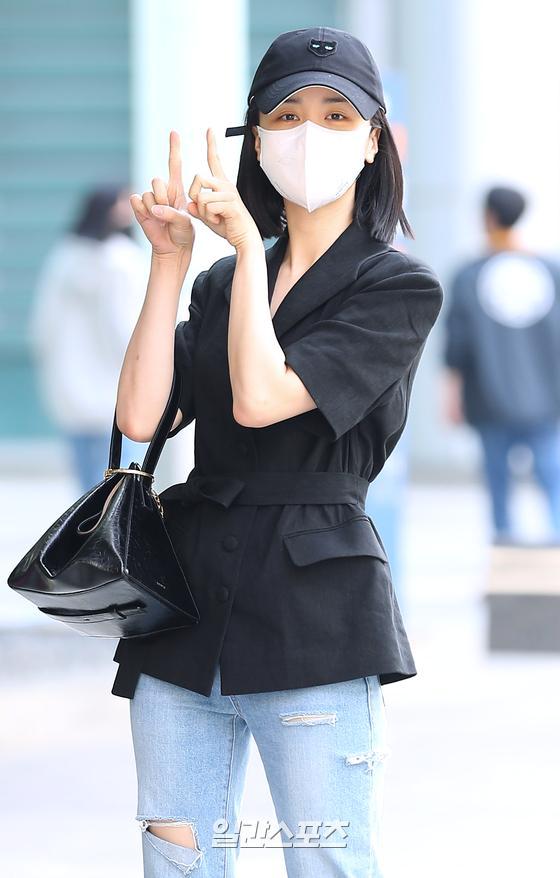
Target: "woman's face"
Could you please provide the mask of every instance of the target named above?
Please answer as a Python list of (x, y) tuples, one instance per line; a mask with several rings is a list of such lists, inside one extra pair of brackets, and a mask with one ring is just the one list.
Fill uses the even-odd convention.
[[(351, 130), (364, 124), (364, 119), (350, 102), (340, 92), (325, 86), (308, 86), (299, 90), (284, 101), (272, 112), (267, 114), (259, 112), (259, 124), (263, 129), (280, 130), (293, 128), (309, 120), (325, 127), (337, 130)], [(375, 128), (371, 132), (365, 157), (365, 161), (372, 162), (377, 151), (380, 128)], [(257, 127), (253, 126), (252, 130), (255, 138), (255, 148), (260, 159), (260, 140)]]

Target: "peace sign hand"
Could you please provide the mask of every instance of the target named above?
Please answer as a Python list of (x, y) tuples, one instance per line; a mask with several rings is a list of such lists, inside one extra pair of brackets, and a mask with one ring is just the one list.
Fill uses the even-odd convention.
[(226, 238), (231, 245), (238, 249), (253, 237), (262, 242), (259, 231), (251, 215), (245, 206), (235, 185), (227, 179), (217, 152), (215, 137), (212, 129), (208, 128), (206, 133), (207, 137), (207, 160), (212, 175), (207, 177), (196, 174), (187, 193), (192, 200), (188, 205), (190, 214), (199, 219), (220, 236)]
[(135, 216), (151, 244), (154, 254), (160, 256), (178, 255), (186, 250), (192, 250), (194, 243), (195, 233), (193, 224), (187, 208), (187, 201), (182, 180), (182, 168), (180, 138), (178, 132), (170, 131), (169, 178), (167, 185), (161, 178), (152, 178), (152, 191), (144, 192), (141, 198), (138, 194), (131, 195), (130, 202)]

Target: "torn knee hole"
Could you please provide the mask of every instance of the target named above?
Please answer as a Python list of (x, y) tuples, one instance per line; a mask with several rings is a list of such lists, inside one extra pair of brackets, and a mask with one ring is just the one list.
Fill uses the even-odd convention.
[(192, 821), (177, 819), (164, 819), (155, 818), (139, 820), (142, 831), (146, 831), (157, 837), (169, 842), (186, 847), (200, 853), (195, 827)]
[(330, 724), (334, 724), (336, 721), (336, 713), (295, 713), (291, 714), (281, 714), (280, 717), (282, 724), (289, 725), (301, 725)]
[(389, 748), (385, 748), (381, 749), (375, 749), (369, 752), (346, 756), (346, 764), (351, 765), (361, 763), (366, 763), (366, 770), (372, 771), (377, 764), (387, 759), (391, 752)]
[(204, 850), (200, 850), (195, 822), (180, 818), (143, 818), (137, 815), (144, 836), (154, 850), (177, 868), (182, 875), (189, 875), (201, 866)]

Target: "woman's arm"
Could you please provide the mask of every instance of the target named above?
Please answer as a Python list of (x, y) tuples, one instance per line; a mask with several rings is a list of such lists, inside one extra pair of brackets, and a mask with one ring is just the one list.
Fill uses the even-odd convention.
[(230, 304), (234, 310), (229, 343), (235, 418), (247, 426), (265, 426), (317, 408), (326, 420), (332, 438), (336, 439), (362, 419), (395, 390), (420, 354), (442, 305), (443, 290), (431, 268), (408, 256), (390, 256), (395, 265), (388, 265), (380, 278), (378, 267), (365, 272), (355, 290), (331, 316), (318, 320), (303, 337), (280, 348), (274, 334), (268, 306), (264, 251), (255, 244), (239, 251)]
[[(152, 247), (152, 259), (146, 296), (126, 351), (118, 383), (116, 412), (119, 429), (132, 440), (146, 442), (151, 440), (169, 397), (173, 377), (175, 330), (180, 293), (191, 259), (194, 242), (194, 232), (182, 181), (180, 139), (177, 132), (170, 131), (169, 178), (167, 184), (161, 178), (152, 178), (152, 191), (132, 195), (130, 200), (135, 216)], [(182, 415), (180, 408), (172, 428), (181, 423)]]
[(315, 402), (298, 376), (285, 364), (284, 353), (275, 335), (268, 300), (268, 283), (265, 251), (260, 236), (253, 235), (237, 248), (237, 257), (231, 292), (228, 340), (228, 356), (233, 398), (233, 415), (236, 421), (244, 426), (261, 427), (316, 408)]
[(395, 388), (412, 367), (420, 353), (441, 307), (444, 290), (429, 266), (400, 253), (390, 258), (398, 260), (380, 279), (377, 269), (364, 273), (361, 282), (333, 316), (317, 321), (305, 336), (282, 349), (275, 335), (268, 299), (268, 278), (264, 247), (257, 227), (232, 182), (227, 179), (218, 156), (213, 132), (207, 128), (207, 153), (211, 176), (196, 176), (188, 193), (196, 203), (195, 215), (235, 247), (237, 255), (231, 293), (228, 333), (228, 354), (234, 418), (244, 426), (263, 427), (319, 408), (335, 439), (358, 422)]
[(237, 255), (230, 306), (228, 334), (228, 353), (233, 399), (233, 415), (240, 424), (251, 426), (262, 426), (314, 408), (315, 404), (297, 375), (285, 367), (283, 353), (274, 333), (268, 300), (268, 282), (264, 247), (257, 226), (244, 204), (234, 184), (227, 178), (218, 155), (214, 133), (210, 127), (206, 130), (209, 176), (195, 175), (187, 194), (194, 200), (189, 206), (189, 212), (220, 236), (226, 239), (236, 249)]
[[(191, 256), (190, 252), (176, 256), (161, 257), (153, 253), (146, 295), (140, 314), (127, 348), (119, 379), (117, 398), (117, 423), (122, 432), (134, 441), (147, 442), (151, 440), (168, 399), (173, 377), (174, 359), (174, 337), (180, 294)], [(174, 429), (180, 421), (182, 414), (180, 409), (173, 424)]]

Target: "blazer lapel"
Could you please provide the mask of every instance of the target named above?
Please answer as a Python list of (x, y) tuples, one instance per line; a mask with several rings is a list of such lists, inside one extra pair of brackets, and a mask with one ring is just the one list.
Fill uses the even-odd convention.
[[(388, 247), (385, 243), (371, 237), (366, 229), (360, 228), (354, 220), (295, 283), (290, 289), (278, 307), (272, 319), (277, 339), (303, 318), (356, 279), (359, 267), (364, 258)], [(265, 252), (268, 277), (268, 299), (270, 303), (278, 272), (286, 248), (288, 236), (284, 233)], [(228, 303), (231, 297), (233, 275), (223, 288)]]

